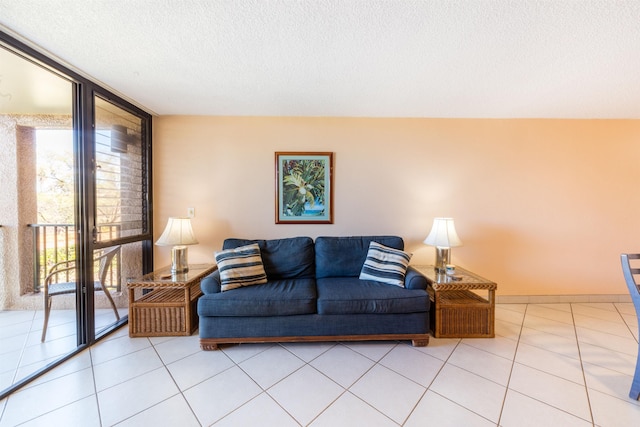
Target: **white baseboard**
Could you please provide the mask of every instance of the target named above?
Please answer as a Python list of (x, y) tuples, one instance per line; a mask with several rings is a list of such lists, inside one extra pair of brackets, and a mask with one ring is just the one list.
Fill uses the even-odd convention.
[(605, 294), (601, 295), (500, 295), (496, 296), (496, 304), (516, 304), (537, 303), (541, 304), (560, 303), (633, 303), (630, 294)]

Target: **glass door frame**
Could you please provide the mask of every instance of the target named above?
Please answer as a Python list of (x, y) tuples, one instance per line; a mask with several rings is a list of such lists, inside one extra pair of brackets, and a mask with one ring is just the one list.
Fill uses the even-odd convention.
[[(90, 123), (85, 123), (84, 137), (82, 161), (91, 169), (91, 174), (85, 173), (82, 187), (86, 192), (82, 219), (86, 220), (79, 228), (91, 238), (85, 240), (86, 246), (83, 256), (87, 273), (92, 274), (93, 254), (95, 250), (103, 249), (116, 245), (126, 245), (127, 243), (142, 242), (143, 248), (143, 270), (145, 274), (153, 270), (153, 239), (152, 204), (152, 180), (151, 121), (151, 115), (140, 116), (140, 110), (107, 92), (95, 87), (87, 94), (88, 98), (84, 100), (91, 106)], [(101, 99), (142, 118), (143, 127), (142, 132), (144, 136), (142, 141), (147, 153), (145, 157), (146, 161), (144, 166), (147, 172), (146, 180), (148, 184), (145, 195), (147, 208), (146, 214), (148, 227), (143, 240), (140, 235), (128, 237), (122, 237), (104, 242), (97, 241), (97, 198), (95, 181), (96, 153), (96, 97)], [(94, 303), (94, 291), (93, 286), (87, 286), (86, 299), (82, 308), (87, 314), (83, 319), (86, 323), (84, 330), (87, 335), (86, 342), (91, 344), (109, 333), (113, 330), (111, 328), (95, 336), (95, 315), (88, 315), (95, 312)], [(115, 329), (128, 321), (128, 316), (116, 323)], [(90, 284), (93, 280), (93, 275), (83, 279), (88, 279)]]
[(93, 283), (93, 251), (108, 245), (95, 243), (93, 236), (96, 212), (95, 207), (94, 168), (95, 144), (94, 123), (95, 119), (94, 96), (99, 96), (141, 117), (145, 125), (146, 139), (143, 146), (147, 151), (147, 188), (146, 196), (148, 229), (146, 234), (121, 239), (121, 243), (142, 242), (142, 269), (145, 274), (153, 270), (152, 175), (151, 137), (152, 117), (149, 113), (108, 91), (85, 77), (62, 65), (0, 29), (0, 43), (15, 53), (35, 62), (72, 83), (73, 108), (72, 115), (75, 165), (74, 170), (75, 189), (74, 200), (77, 245), (76, 254), (79, 287), (76, 295), (77, 347), (65, 355), (22, 379), (16, 381), (8, 388), (0, 391), (0, 400), (84, 350), (95, 342), (129, 321), (127, 316), (100, 334), (96, 334), (95, 323), (94, 291), (92, 286), (87, 285)]

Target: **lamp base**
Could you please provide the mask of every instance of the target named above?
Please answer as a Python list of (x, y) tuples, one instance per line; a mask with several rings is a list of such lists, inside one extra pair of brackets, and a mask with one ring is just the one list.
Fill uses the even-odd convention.
[(171, 258), (171, 274), (185, 273), (189, 271), (187, 257), (188, 247), (183, 245), (184, 246), (176, 246), (172, 247)]
[(451, 253), (450, 248), (446, 247), (436, 247), (436, 258), (435, 269), (437, 273), (446, 273), (446, 265), (450, 263), (450, 259)]

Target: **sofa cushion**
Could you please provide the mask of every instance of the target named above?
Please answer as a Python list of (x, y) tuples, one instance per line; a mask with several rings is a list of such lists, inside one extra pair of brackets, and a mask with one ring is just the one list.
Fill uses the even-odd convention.
[(269, 282), (260, 286), (239, 288), (226, 292), (201, 295), (198, 305), (198, 312), (200, 316), (283, 316), (316, 313), (316, 288), (314, 279), (283, 279)]
[(264, 240), (251, 240), (232, 238), (226, 239), (223, 244), (223, 249), (229, 249), (254, 243), (257, 243), (260, 248), (262, 259), (268, 280), (275, 280), (291, 278), (315, 278), (315, 257), (314, 244), (312, 239), (308, 237), (295, 237), (291, 238)]
[(411, 256), (411, 254), (379, 244), (373, 241), (370, 244), (366, 259), (360, 273), (359, 279), (364, 280), (371, 280), (379, 282), (403, 287), (405, 276)]
[(318, 314), (394, 314), (427, 312), (429, 307), (429, 296), (425, 290), (417, 289), (407, 289), (378, 282), (361, 280), (357, 278), (325, 278), (317, 280)]
[(231, 249), (215, 252), (215, 257), (220, 274), (221, 284), (221, 290), (226, 291), (240, 287), (267, 283), (267, 277), (265, 272), (260, 254), (260, 249), (256, 243)]
[(316, 278), (337, 277), (358, 277), (360, 273), (368, 252), (370, 242), (373, 241), (392, 248), (402, 250), (404, 249), (404, 243), (401, 237), (393, 236), (368, 236), (346, 237), (323, 237), (316, 238), (315, 244)]

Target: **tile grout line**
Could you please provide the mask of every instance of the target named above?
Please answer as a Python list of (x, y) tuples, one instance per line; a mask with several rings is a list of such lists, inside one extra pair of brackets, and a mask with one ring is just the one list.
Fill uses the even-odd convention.
[[(367, 356), (345, 346), (356, 353), (374, 362), (374, 364), (367, 370), (345, 390), (345, 393), (349, 393), (356, 398), (398, 426), (403, 426), (408, 420), (428, 390), (427, 386), (425, 390), (409, 413), (400, 424), (398, 423), (389, 416), (362, 398), (351, 391), (350, 388), (357, 383), (368, 373), (377, 366), (389, 370), (395, 374), (400, 376), (416, 384), (421, 387), (425, 387), (420, 384), (407, 377), (403, 374), (396, 371), (380, 363), (381, 361), (395, 349), (404, 344), (400, 341), (396, 341), (396, 345), (388, 351), (376, 361), (371, 359)], [(443, 368), (441, 367), (438, 373)], [(323, 412), (329, 408), (327, 407)]]
[[(455, 351), (461, 345), (466, 345), (474, 349), (505, 360), (511, 360), (503, 356), (498, 355), (484, 349), (476, 347), (471, 344), (464, 343), (462, 338), (459, 341), (446, 359), (425, 392), (429, 391), (470, 412), (498, 426), (500, 424), (489, 419), (485, 416), (471, 409), (464, 406), (458, 402), (450, 399), (450, 398), (430, 389), (431, 386), (444, 367), (449, 364), (449, 360)], [(483, 376), (477, 373), (451, 363), (450, 365), (456, 368), (495, 384), (502, 387), (505, 387), (505, 398), (503, 398), (503, 406), (505, 401), (508, 384), (504, 386), (492, 379)], [(512, 361), (512, 363), (515, 359), (515, 349)], [(501, 336), (502, 338), (511, 340), (507, 337)], [(517, 343), (516, 348), (517, 350)]]
[(402, 424), (403, 426), (409, 420), (419, 405), (422, 400), (429, 391), (436, 394), (446, 400), (467, 410), (470, 411), (479, 416), (484, 417), (469, 409), (464, 407), (458, 403), (441, 394), (431, 390), (431, 387), (444, 368), (455, 351), (459, 347), (462, 342), (462, 339), (458, 339), (458, 341), (453, 349), (449, 354), (442, 364), (433, 378), (426, 388), (424, 392), (414, 406), (405, 419)]
[[(95, 392), (95, 379), (94, 382), (94, 392), (84, 397), (79, 397), (78, 399), (66, 403), (61, 406), (51, 409), (38, 415), (33, 418), (27, 419), (20, 422), (16, 425), (23, 425), (29, 423), (42, 417), (57, 411), (63, 408), (81, 401), (89, 397), (94, 396), (97, 400), (97, 395)], [(65, 375), (50, 381), (55, 381), (56, 379), (60, 379), (78, 372), (88, 369), (92, 369), (92, 377), (93, 375), (93, 367), (91, 366)], [(98, 418), (102, 427), (102, 422), (98, 406)], [(8, 405), (11, 395), (6, 398), (7, 400), (5, 408), (9, 406)], [(33, 386), (34, 388), (42, 385), (45, 383)], [(20, 393), (21, 391), (20, 389), (15, 393)], [(3, 419), (0, 417), (0, 421)]]
[[(311, 424), (316, 420), (339, 399), (343, 396), (348, 393), (368, 406), (392, 422), (398, 424), (386, 414), (381, 411), (349, 390), (355, 384), (374, 368), (378, 365), (383, 368), (388, 369), (397, 374), (405, 378), (410, 379), (381, 364), (379, 362), (401, 344), (400, 342), (395, 342), (395, 345), (377, 360), (372, 359), (366, 355), (359, 352), (351, 348), (343, 341), (337, 341), (335, 345), (308, 361), (303, 359), (292, 351), (284, 346), (280, 344), (280, 346), (302, 361), (304, 365), (297, 369), (268, 388), (262, 390), (279, 405), (287, 414), (291, 416), (294, 421), (300, 424), (297, 419), (278, 402), (269, 392), (270, 389), (285, 379), (306, 366), (314, 370), (344, 390), (330, 403), (330, 404), (319, 412), (307, 425)], [(373, 364), (348, 387), (342, 386), (310, 363), (338, 346), (342, 346), (348, 350), (371, 361)], [(248, 376), (249, 374), (243, 370)]]
[[(626, 326), (630, 333), (633, 338), (639, 343), (639, 339), (634, 334), (632, 329), (624, 318), (623, 313), (621, 313), (617, 305), (614, 302), (614, 307), (621, 318), (625, 326)], [(640, 322), (635, 322), (639, 324), (637, 325), (640, 326)], [(640, 331), (639, 329), (638, 334), (640, 337)]]
[[(233, 364), (233, 366), (225, 370), (226, 371), (234, 367), (236, 367), (248, 377), (261, 391), (259, 394), (253, 397), (214, 422), (214, 424), (219, 422), (230, 415), (239, 410), (247, 404), (263, 394), (267, 395), (277, 405), (298, 424), (301, 425), (297, 418), (285, 408), (270, 394), (268, 390), (300, 370), (306, 366), (315, 369), (314, 367), (310, 365), (310, 361), (315, 360), (323, 354), (331, 350), (334, 346), (326, 350), (309, 361), (303, 359), (281, 343), (276, 343), (257, 353), (239, 362), (237, 362), (231, 358), (228, 354), (224, 353), (226, 357), (230, 359)], [(275, 347), (279, 347), (286, 351), (304, 363), (300, 367), (291, 372), (267, 388), (262, 387), (255, 379), (255, 378), (239, 365), (258, 356), (261, 354)], [(344, 394), (343, 391), (338, 398)], [(324, 375), (322, 372), (318, 371), (320, 374)], [(335, 383), (330, 377), (329, 379)], [(318, 417), (319, 413), (314, 419)]]
[[(300, 426), (301, 424), (294, 415), (285, 408), (267, 391), (309, 364), (309, 363), (279, 343), (277, 343), (260, 352), (255, 354), (239, 363), (232, 360), (235, 366), (251, 380), (262, 392), (253, 397), (217, 420), (212, 424), (215, 424), (244, 407), (248, 403), (254, 400), (262, 394), (265, 394)], [(304, 364), (288, 374), (267, 388), (262, 387), (255, 379), (255, 378), (246, 371), (239, 364), (258, 356), (268, 350), (276, 347), (276, 345), (283, 349), (302, 361)]]
[[(587, 342), (582, 343), (579, 338), (579, 334), (576, 330), (581, 329), (581, 333), (583, 328), (588, 331), (593, 330), (600, 332), (604, 332), (596, 329), (587, 328), (579, 326), (576, 321), (580, 322), (580, 317), (585, 316), (591, 318), (597, 319), (599, 318), (586, 315), (581, 312), (581, 307), (574, 307), (574, 304), (568, 304), (570, 308), (570, 312), (573, 323), (572, 326), (573, 334), (569, 333), (569, 328), (567, 328), (567, 334), (565, 335), (550, 334), (552, 335), (566, 339), (568, 342), (573, 341), (571, 335), (572, 335), (575, 343), (577, 347), (577, 357), (573, 360), (579, 360), (586, 393), (587, 401), (589, 408), (591, 420), (591, 425), (595, 427), (594, 411), (598, 409), (598, 400), (596, 395), (592, 396), (590, 395), (590, 391), (593, 393), (597, 391), (596, 389), (591, 390), (588, 385), (586, 376), (585, 367), (586, 364), (592, 365), (592, 363), (587, 363), (587, 361), (583, 361), (582, 350), (585, 350), (585, 356), (589, 361), (587, 345), (592, 346), (600, 347), (601, 345)], [(535, 400), (543, 404), (550, 406), (568, 414), (588, 422), (586, 419), (579, 417), (572, 413), (539, 400), (533, 398), (515, 390), (509, 389), (510, 381), (511, 380), (516, 363), (520, 366), (523, 364), (516, 361), (518, 352), (522, 343), (543, 349), (546, 349), (538, 345), (528, 343), (523, 340), (523, 333), (525, 328), (524, 324), (528, 314), (537, 317), (533, 314), (533, 306), (537, 305), (526, 304), (524, 309), (522, 321), (520, 322), (519, 329), (519, 335), (517, 336), (515, 348), (511, 362), (511, 367), (505, 389), (505, 393), (500, 411), (497, 426), (503, 418), (504, 412), (509, 410), (512, 405), (507, 404), (506, 399), (509, 391), (523, 395)], [(409, 414), (399, 425), (405, 425), (411, 417), (416, 411), (418, 404), (430, 390), (434, 382), (447, 364), (454, 366), (450, 363), (453, 353), (463, 344), (462, 340), (458, 340), (451, 351), (445, 359), (429, 384), (425, 389), (418, 401), (409, 412)], [(98, 394), (95, 369), (103, 363), (106, 363), (114, 359), (100, 363), (95, 365), (94, 355), (89, 348), (89, 354), (90, 366), (92, 370), (91, 374), (94, 382), (93, 387), (93, 392), (98, 416), (98, 420), (96, 420), (99, 424), (101, 426), (105, 425), (102, 417), (100, 405), (98, 398)], [(323, 409), (320, 410), (308, 424), (310, 424), (314, 422), (323, 414), (338, 400), (348, 393), (357, 399), (375, 410), (390, 420), (396, 425), (398, 423), (382, 413), (370, 404), (352, 393), (349, 388), (340, 386), (343, 390), (343, 392)], [(169, 374), (174, 384), (178, 389), (178, 391), (183, 397), (189, 408), (190, 413), (194, 416), (196, 422), (202, 426), (202, 424), (195, 413), (194, 410), (186, 399), (182, 389), (178, 385), (176, 381), (178, 377), (174, 377), (169, 370), (168, 364), (161, 358), (155, 344), (151, 341), (151, 346), (156, 354), (160, 359), (162, 366)], [(359, 379), (372, 369), (377, 365), (390, 370), (410, 380), (412, 379), (409, 378), (391, 368), (386, 367), (381, 362), (388, 352), (378, 360), (374, 360), (357, 351), (356, 353), (366, 358), (372, 359), (373, 364)], [(625, 307), (619, 307), (614, 303), (614, 310), (622, 320), (636, 342), (639, 341), (637, 337), (633, 335), (630, 324), (625, 320), (621, 311)], [(320, 355), (315, 356), (308, 361), (297, 355), (283, 345), (280, 346), (302, 360), (303, 366), (307, 365), (317, 371), (322, 375), (326, 377), (326, 375), (311, 365), (311, 362), (319, 357)], [(118, 423), (122, 422), (138, 415), (151, 408), (156, 407), (170, 399), (172, 397), (156, 402), (147, 408), (140, 409), (134, 414), (129, 416), (125, 419), (118, 421)], [(276, 401), (271, 396), (267, 390), (260, 387), (263, 391), (263, 393), (271, 399), (288, 415), (289, 415), (296, 424), (301, 425), (299, 421), (285, 409)], [(237, 408), (220, 418), (217, 422), (226, 418), (230, 415), (244, 406), (249, 402), (256, 399), (261, 393), (247, 401)], [(3, 402), (2, 412), (0, 410), (0, 423), (8, 411), (8, 396), (7, 401)], [(79, 401), (78, 399), (76, 401), (67, 403), (59, 408), (54, 409), (38, 416), (38, 417), (45, 417), (46, 415)], [(223, 351), (227, 359), (231, 360), (232, 366), (239, 366), (227, 353)], [(495, 422), (480, 415), (473, 411), (470, 411), (490, 422), (493, 423)], [(546, 335), (548, 333), (542, 328), (534, 329), (543, 333)], [(462, 408), (465, 407), (456, 402), (449, 399), (446, 399)], [(478, 348), (478, 350), (491, 354), (495, 354), (481, 348)], [(34, 421), (32, 420), (21, 421), (21, 423), (27, 424)], [(247, 359), (245, 359), (239, 363), (257, 356), (261, 353), (253, 355)], [(240, 368), (247, 375), (255, 382), (255, 379)], [(339, 345), (343, 345), (348, 348), (344, 343), (336, 343)], [(518, 323), (512, 322), (508, 322), (515, 324), (517, 329)], [(502, 357), (508, 360), (508, 358), (503, 356), (498, 355), (497, 356)], [(555, 320), (544, 317), (543, 318), (547, 320)], [(598, 378), (592, 376), (590, 372), (590, 378)], [(331, 381), (335, 382), (332, 378), (328, 377)], [(608, 324), (614, 321), (606, 321)], [(185, 389), (185, 391), (193, 387), (193, 386)], [(444, 398), (444, 397), (434, 391), (435, 393)], [(556, 353), (565, 356), (567, 356), (561, 353)], [(177, 393), (171, 397), (177, 396)], [(478, 375), (470, 371), (466, 371), (472, 373)], [(175, 362), (173, 360), (170, 364)], [(551, 374), (551, 375), (558, 376), (558, 375)], [(593, 406), (592, 406), (592, 400), (593, 398)]]
[[(392, 348), (381, 357), (364, 373), (355, 381), (351, 385), (346, 391), (351, 393), (354, 396), (396, 424), (403, 426), (408, 420), (428, 390), (429, 388), (427, 387), (411, 410), (401, 423), (398, 423), (389, 416), (381, 411), (377, 408), (354, 393), (350, 392), (350, 388), (354, 385), (376, 366), (389, 370), (395, 374), (400, 376), (408, 380), (421, 387), (425, 387), (412, 379), (399, 372), (396, 371), (380, 363), (380, 362), (396, 348), (401, 345), (405, 345), (401, 342), (399, 340), (393, 348)], [(442, 368), (442, 366), (438, 372), (439, 373)]]
[(577, 327), (575, 323), (575, 319), (573, 307), (573, 304), (570, 304), (571, 312), (572, 319), (574, 320), (574, 329), (575, 337), (580, 365), (585, 388), (585, 392), (589, 409), (589, 414), (591, 418), (591, 422), (592, 426), (595, 426), (595, 421), (594, 419), (590, 396), (585, 372), (584, 371), (584, 364), (582, 359), (582, 355), (580, 345), (580, 341), (578, 337)]
[[(558, 407), (534, 397), (528, 395), (524, 392), (516, 390), (510, 390), (528, 398), (536, 401), (544, 405), (549, 406), (574, 417), (589, 423), (588, 420), (570, 412), (565, 409)], [(514, 367), (516, 363), (522, 366), (556, 377), (563, 380), (568, 381), (579, 386), (583, 386), (585, 384), (580, 384), (553, 373), (548, 372), (540, 368), (515, 361), (515, 355), (514, 357)], [(567, 357), (580, 362), (580, 356), (578, 353), (578, 358), (574, 358), (561, 353), (557, 353), (553, 351), (532, 343), (525, 343), (523, 344), (535, 347), (539, 349), (553, 353), (563, 357)], [(531, 327), (529, 328), (542, 332), (546, 335), (553, 335), (567, 340), (571, 340), (571, 338), (561, 335), (552, 334), (542, 329), (538, 329)], [(574, 337), (576, 334), (575, 328), (576, 330), (575, 323), (573, 325)], [(581, 364), (581, 370), (584, 376), (583, 366)], [(577, 340), (573, 340), (575, 344), (577, 349)], [(520, 338), (518, 341), (518, 349), (520, 342)], [(530, 315), (534, 317), (540, 317), (535, 315)], [(524, 318), (523, 320), (523, 330), (524, 328)], [(550, 321), (554, 319), (546, 319)], [(563, 321), (558, 323), (564, 323)], [(568, 322), (566, 325), (570, 325)]]
[[(17, 375), (21, 365), (22, 359), (24, 356), (26, 350), (28, 338), (29, 333), (33, 330), (34, 319), (35, 319), (37, 313), (35, 310), (30, 320), (30, 324), (29, 331), (21, 347), (19, 359), (12, 376), (11, 384), (15, 383)], [(9, 395), (3, 400), (5, 400), (4, 404), (0, 413), (0, 423), (1, 423), (8, 406), (11, 395)]]
[[(21, 348), (19, 359), (14, 371), (12, 379), (12, 384), (15, 384), (18, 373), (22, 366), (23, 359), (25, 355), (28, 345), (29, 334), (33, 331), (35, 320), (37, 316), (37, 311), (35, 311), (30, 321), (30, 326), (25, 339)], [(40, 362), (40, 361), (33, 363), (35, 364)], [(0, 415), (0, 421), (2, 418)], [(29, 365), (24, 365), (27, 366)]]
[[(165, 362), (162, 358), (155, 346), (155, 345), (150, 339), (149, 341), (156, 354), (162, 363), (163, 366), (178, 390), (178, 394), (171, 396), (166, 399), (156, 403), (152, 407), (157, 405), (170, 399), (179, 394), (184, 400), (195, 419), (201, 427), (203, 425), (191, 405), (189, 401), (184, 394), (184, 392), (179, 385)], [(178, 359), (172, 363), (185, 358), (190, 356), (185, 356), (184, 358)], [(138, 414), (147, 410), (148, 408), (143, 411), (137, 413)], [(229, 358), (229, 356), (225, 354), (225, 357)], [(222, 371), (225, 372), (229, 369)], [(220, 371), (216, 376), (221, 373)]]
[(520, 325), (520, 330), (518, 335), (518, 339), (514, 351), (512, 360), (511, 367), (505, 388), (505, 391), (498, 419), (496, 425), (500, 426), (505, 406), (507, 395), (509, 391), (509, 387), (514, 367), (516, 362), (517, 354), (521, 339), (527, 312), (529, 308), (529, 304), (527, 304), (522, 317), (522, 321)]
[[(529, 342), (523, 342), (523, 344), (530, 346), (549, 352), (553, 353), (557, 355), (566, 357), (571, 359), (578, 360), (578, 358), (572, 357), (564, 353), (555, 351), (556, 350), (546, 348), (538, 344)], [(545, 335), (557, 337), (557, 338), (567, 340), (572, 340), (572, 337), (568, 337), (564, 335), (557, 334), (546, 331), (544, 329), (540, 329), (529, 326), (527, 328), (541, 333)], [(567, 324), (567, 325), (572, 326), (574, 330), (576, 325), (571, 325)], [(557, 376), (559, 375), (552, 374), (551, 375)], [(533, 368), (539, 370), (541, 369)]]
[[(200, 421), (189, 404), (187, 399), (184, 396), (181, 389), (176, 382), (173, 376), (162, 358), (155, 347), (155, 344), (148, 338), (144, 338), (149, 341), (150, 346), (156, 354), (162, 364), (162, 366), (142, 374), (130, 378), (123, 382), (110, 386), (104, 390), (107, 390), (139, 377), (160, 369), (165, 369), (168, 374), (175, 385), (179, 392), (155, 403), (147, 408), (143, 408), (123, 419), (119, 420), (116, 424), (119, 424), (140, 414), (167, 401), (172, 398), (178, 395), (182, 395), (187, 405), (197, 421), (201, 425)], [(101, 427), (103, 425), (101, 412), (100, 411), (99, 402), (98, 407)], [(133, 354), (144, 350), (147, 348), (143, 348), (127, 354)], [(94, 387), (95, 385), (95, 374), (94, 376)], [(98, 393), (96, 389), (96, 400)], [(93, 369), (93, 363), (92, 365), (92, 371)]]
[(15, 382), (19, 370), (22, 365), (23, 359), (27, 350), (29, 338), (29, 335), (34, 331), (34, 327), (36, 322), (37, 313), (35, 310), (31, 320), (31, 325), (26, 337), (24, 343), (22, 347), (20, 356), (18, 364), (16, 368), (15, 374), (11, 382)]
[(98, 396), (97, 384), (96, 379), (92, 351), (89, 347), (87, 350), (89, 354), (89, 359), (90, 363), (93, 382), (94, 396), (96, 406), (98, 413), (98, 417), (99, 423), (101, 427), (104, 425), (102, 418), (102, 413)]
[[(360, 380), (376, 366), (385, 357), (394, 349), (398, 347), (399, 342), (395, 342), (395, 345), (376, 361), (365, 355), (351, 348), (342, 341), (338, 341), (335, 346), (334, 346), (307, 362), (303, 360), (303, 362), (323, 376), (343, 389), (343, 392), (338, 396), (326, 407), (317, 414), (307, 425), (310, 425), (324, 413), (338, 400), (347, 393), (350, 394), (382, 415), (391, 421), (395, 423), (395, 421), (375, 407), (358, 396), (354, 393), (350, 391), (350, 388)], [(311, 364), (311, 362), (322, 356), (324, 354), (337, 347), (337, 346), (341, 346), (352, 352), (361, 356), (373, 362), (372, 366), (370, 367), (348, 387), (344, 387)], [(282, 409), (286, 412), (297, 422), (299, 421), (283, 407)], [(265, 390), (265, 391), (275, 402), (275, 399)], [(379, 365), (387, 369), (384, 365)], [(276, 401), (279, 406), (281, 405)]]

